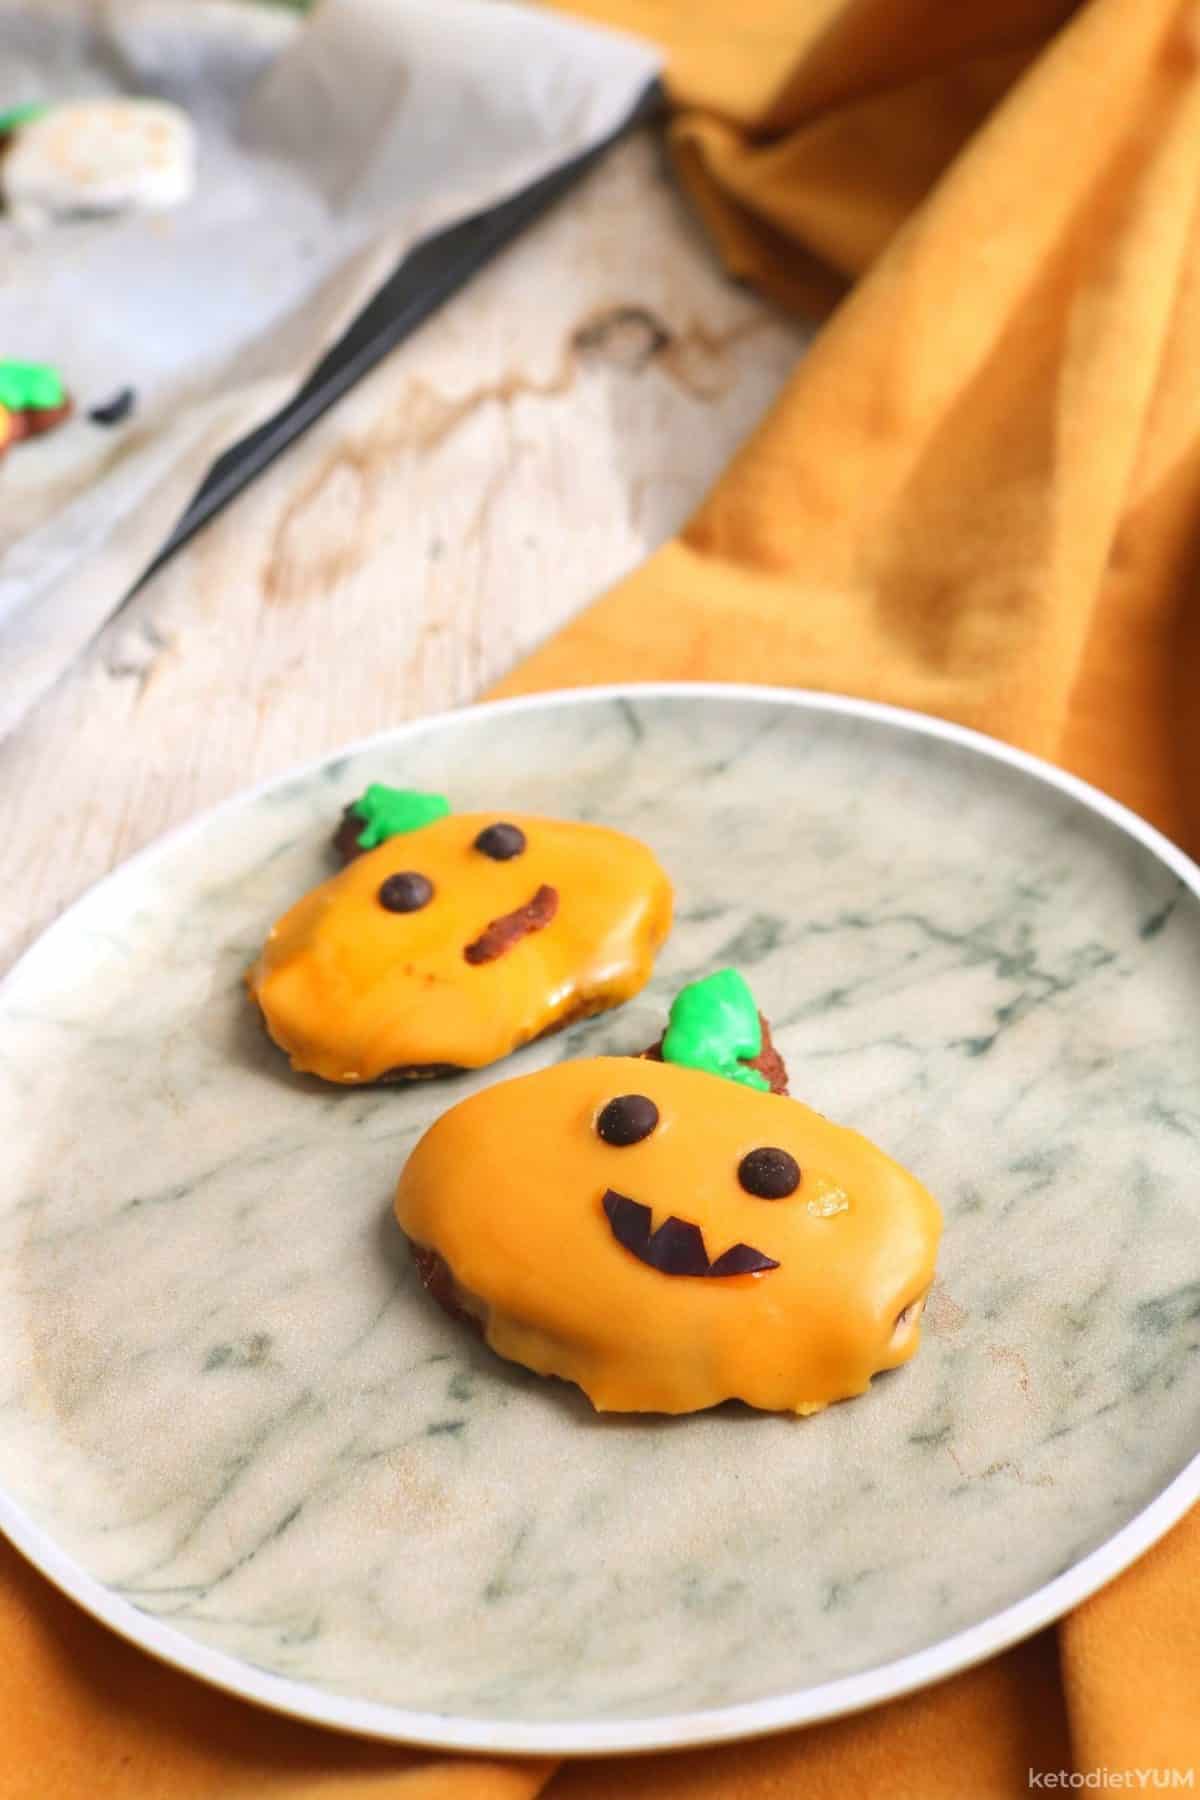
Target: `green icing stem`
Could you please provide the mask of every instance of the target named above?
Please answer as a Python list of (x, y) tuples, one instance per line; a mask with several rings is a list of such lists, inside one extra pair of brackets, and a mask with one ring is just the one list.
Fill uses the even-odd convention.
[(724, 969), (681, 989), (672, 1006), (662, 1046), (663, 1061), (699, 1069), (764, 1091), (771, 1085), (759, 1071), (744, 1066), (762, 1052), (762, 1033), (757, 1007), (746, 981), (735, 969)]
[(65, 404), (66, 393), (61, 375), (53, 366), (0, 358), (0, 405), (13, 412), (53, 410)]
[(351, 811), (364, 822), (364, 828), (358, 835), (357, 842), (360, 849), (372, 849), (394, 837), (416, 830), (449, 814), (451, 809), (448, 801), (444, 796), (394, 788), (373, 782), (351, 806)]
[(0, 110), (0, 135), (9, 132), (42, 116), (48, 109), (47, 104), (40, 102), (29, 102)]

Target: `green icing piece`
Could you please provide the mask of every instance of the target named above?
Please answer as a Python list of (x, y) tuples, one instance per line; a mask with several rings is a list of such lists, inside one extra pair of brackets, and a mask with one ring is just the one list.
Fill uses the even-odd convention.
[(703, 1070), (761, 1090), (769, 1090), (770, 1083), (759, 1071), (743, 1066), (762, 1052), (761, 1025), (753, 996), (743, 977), (734, 969), (724, 969), (681, 989), (670, 1010), (669, 1022), (661, 1050), (665, 1061)]
[(29, 102), (0, 110), (0, 134), (6, 133), (20, 126), (31, 122), (44, 114), (48, 109), (47, 104), (40, 102)]
[(67, 396), (60, 373), (50, 365), (0, 359), (0, 404), (12, 412), (52, 410), (63, 405)]
[(413, 831), (448, 815), (451, 809), (448, 801), (444, 796), (394, 788), (373, 782), (352, 805), (351, 811), (364, 821), (364, 829), (357, 835), (359, 849), (373, 849), (393, 837)]

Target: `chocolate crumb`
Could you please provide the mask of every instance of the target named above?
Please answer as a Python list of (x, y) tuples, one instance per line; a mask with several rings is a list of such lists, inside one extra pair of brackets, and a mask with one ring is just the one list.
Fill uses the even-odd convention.
[(112, 398), (89, 409), (88, 418), (96, 424), (109, 427), (123, 423), (134, 411), (136, 404), (136, 390), (131, 386), (126, 386), (118, 391)]

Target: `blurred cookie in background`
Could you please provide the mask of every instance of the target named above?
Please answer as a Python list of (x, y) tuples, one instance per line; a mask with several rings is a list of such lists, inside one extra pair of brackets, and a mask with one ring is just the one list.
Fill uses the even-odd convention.
[(184, 202), (194, 190), (196, 145), (190, 120), (180, 108), (162, 101), (139, 98), (102, 98), (16, 109), (0, 116), (3, 155), (0, 159), (0, 191), (8, 211), (30, 224), (75, 216), (168, 210)]
[(0, 359), (0, 454), (22, 439), (38, 436), (65, 422), (73, 412), (73, 402), (59, 371), (51, 365), (10, 359)]

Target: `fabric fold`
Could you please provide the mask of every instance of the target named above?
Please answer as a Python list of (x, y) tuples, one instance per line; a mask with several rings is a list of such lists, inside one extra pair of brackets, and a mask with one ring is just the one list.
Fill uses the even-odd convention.
[[(709, 674), (846, 691), (939, 713), (1052, 757), (1129, 800), (1182, 840), (1193, 827), (1178, 764), (1195, 765), (1173, 658), (1199, 491), (1190, 461), (1200, 434), (1200, 416), (1181, 371), (1194, 362), (1198, 104), (1196, 12), (1177, 0), (1092, 0), (1030, 61), (1018, 51), (1015, 80), (904, 224), (862, 227), (860, 147), (825, 168), (822, 203), (830, 219), (844, 218), (845, 270), (821, 261), (819, 239), (795, 219), (790, 281), (837, 283), (861, 254), (871, 267), (816, 338), (775, 407), (684, 530), (500, 687)], [(896, 161), (907, 166), (909, 93), (900, 89), (894, 114)], [(730, 157), (786, 156), (722, 125)], [(713, 131), (684, 114), (676, 132)], [(774, 244), (785, 235), (782, 213), (768, 219)], [(1114, 728), (1126, 752), (1118, 763), (1108, 753)], [(1063, 8), (1048, 5), (1042, 19), (1057, 28)], [(979, 67), (973, 53), (964, 64), (971, 89)], [(1186, 746), (1162, 723), (1174, 713)]]

